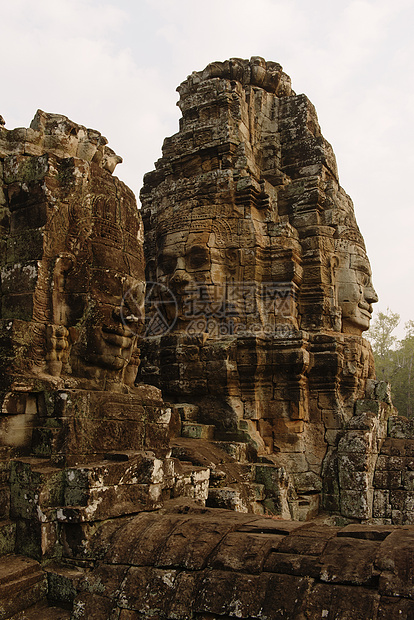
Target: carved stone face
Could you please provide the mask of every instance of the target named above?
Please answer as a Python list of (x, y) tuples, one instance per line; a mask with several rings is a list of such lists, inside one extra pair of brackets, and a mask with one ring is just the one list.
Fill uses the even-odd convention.
[[(0, 194), (8, 199), (1, 201), (3, 217), (0, 229), (10, 249), (2, 253), (2, 320), (10, 320), (16, 335), (11, 339), (8, 353), (13, 363), (12, 371), (17, 374), (34, 373), (43, 377), (64, 377), (69, 383), (72, 376), (87, 389), (106, 389), (107, 384), (124, 387), (134, 383), (134, 371), (139, 364), (138, 337), (144, 321), (145, 284), (142, 222), (133, 193), (111, 173), (120, 158), (104, 145), (108, 142), (99, 133), (76, 125), (64, 117), (39, 112), (29, 133), (36, 142), (36, 151), (43, 150), (43, 155), (2, 155)], [(19, 147), (17, 153), (33, 152), (33, 148)], [(25, 334), (20, 343), (18, 334)]]
[(160, 251), (157, 257), (156, 276), (157, 281), (172, 292), (177, 302), (177, 307), (169, 306), (170, 310), (178, 313), (178, 322), (182, 327), (194, 318), (194, 304), (198, 305), (202, 315), (211, 314), (217, 306), (221, 304), (224, 293), (225, 283), (236, 276), (238, 263), (238, 254), (236, 249), (228, 249), (215, 247), (215, 234), (206, 230), (197, 232), (185, 231), (180, 231), (167, 234), (160, 239)]
[(339, 263), (336, 273), (336, 283), (338, 303), (342, 311), (342, 331), (345, 333), (350, 333), (359, 335), (368, 329), (372, 315), (372, 304), (378, 302), (378, 297), (373, 286), (371, 268), (367, 256), (363, 249), (351, 243), (347, 244), (348, 253), (342, 252), (339, 255)]
[(208, 244), (209, 233), (199, 235), (185, 231), (181, 231), (176, 233), (168, 234), (163, 238), (161, 244), (162, 250), (157, 260), (157, 277), (166, 285), (170, 285), (178, 291), (183, 287), (191, 283), (198, 282), (206, 282), (211, 283), (211, 250)]
[[(86, 301), (83, 317), (84, 322), (78, 333), (79, 339), (73, 350), (72, 357), (78, 357), (77, 368), (81, 375), (81, 366), (88, 366), (120, 371), (129, 363), (137, 341), (137, 323), (143, 319), (144, 286), (142, 282), (138, 282), (128, 273), (115, 273), (102, 267), (96, 272), (100, 275), (92, 285)], [(132, 307), (130, 300), (127, 309), (123, 301), (125, 294), (134, 289), (133, 301), (136, 307)], [(76, 327), (71, 330), (76, 331)]]
[(98, 187), (90, 186), (91, 192), (74, 201), (66, 212), (62, 209), (57, 221), (50, 225), (49, 233), (51, 238), (61, 235), (60, 245), (66, 250), (51, 262), (54, 266), (52, 293), (52, 323), (48, 330), (48, 360), (49, 372), (55, 375), (70, 372), (76, 377), (93, 380), (101, 385), (109, 381), (125, 383), (126, 366), (131, 363), (137, 366), (137, 338), (143, 325), (145, 285), (140, 218), (133, 198), (123, 186), (117, 189), (111, 177), (105, 182), (105, 176), (96, 181)]
[[(92, 197), (90, 202), (92, 206), (91, 218), (88, 223), (90, 234), (75, 258), (75, 263), (66, 279), (67, 305), (72, 305), (73, 311), (69, 323), (75, 343), (71, 355), (73, 365), (77, 374), (85, 374), (93, 377), (102, 374), (99, 369), (107, 369), (116, 373), (123, 370), (130, 361), (136, 347), (137, 336), (143, 323), (143, 310), (145, 291), (142, 250), (138, 237), (139, 221), (133, 205), (127, 205), (125, 200), (121, 203), (116, 200), (114, 195), (104, 196)], [(88, 286), (83, 286), (82, 279), (86, 282)], [(83, 313), (79, 317), (79, 309)]]

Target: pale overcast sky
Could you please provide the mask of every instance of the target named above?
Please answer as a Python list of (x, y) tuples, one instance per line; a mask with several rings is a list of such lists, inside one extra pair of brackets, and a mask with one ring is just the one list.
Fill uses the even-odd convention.
[(37, 109), (66, 115), (74, 121), (100, 131), (108, 138), (110, 146), (125, 160), (115, 171), (138, 195), (144, 173), (153, 169), (154, 162), (160, 157), (162, 140), (177, 131), (179, 114), (175, 89), (193, 70), (202, 70), (210, 61), (257, 55), (280, 63), (291, 78), (294, 91), (306, 94), (316, 107), (323, 134), (333, 147), (338, 161), (341, 184), (354, 201), (358, 223), (365, 238), (380, 302), (375, 309), (384, 311), (388, 307), (401, 314), (401, 324), (414, 317), (413, 267), (414, 261), (414, 209), (412, 193), (414, 162), (414, 2), (409, 0), (209, 0), (23, 0), (0, 0), (0, 50), (1, 54), (0, 111), (8, 129), (29, 125)]

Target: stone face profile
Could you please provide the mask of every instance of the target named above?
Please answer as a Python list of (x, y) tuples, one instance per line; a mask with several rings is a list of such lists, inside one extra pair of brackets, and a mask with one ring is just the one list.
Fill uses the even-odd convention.
[(368, 329), (372, 313), (372, 304), (379, 300), (372, 284), (372, 275), (368, 259), (363, 245), (358, 245), (352, 241), (344, 244), (340, 242), (336, 247), (338, 259), (338, 266), (335, 272), (335, 282), (338, 298), (338, 304), (341, 310), (342, 326), (342, 332), (360, 335), (364, 331)]

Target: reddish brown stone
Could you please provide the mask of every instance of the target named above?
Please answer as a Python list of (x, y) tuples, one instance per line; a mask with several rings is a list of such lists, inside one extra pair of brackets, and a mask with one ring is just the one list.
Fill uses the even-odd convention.
[[(393, 415), (388, 386), (375, 380), (371, 348), (363, 338), (375, 299), (366, 252), (349, 197), (340, 187), (333, 150), (322, 136), (314, 107), (304, 95), (295, 95), (280, 65), (256, 58), (213, 63), (180, 85), (181, 130), (166, 142), (156, 171), (146, 176), (142, 194), (149, 279), (172, 291), (178, 305), (162, 306), (170, 333), (147, 333), (160, 299), (152, 298), (144, 325), (143, 229), (133, 193), (111, 174), (119, 160), (99, 133), (74, 124), (65, 117), (38, 112), (30, 128), (9, 132), (0, 125), (0, 248), (1, 286), (0, 355), (1, 458), (13, 465), (0, 466), (1, 515), (17, 521), (2, 526), (0, 545), (5, 553), (13, 548), (44, 561), (63, 556), (66, 563), (83, 567), (85, 577), (49, 568), (49, 595), (69, 603), (75, 591), (85, 590), (76, 598), (72, 617), (171, 620), (231, 618), (378, 620), (413, 614), (413, 531), (388, 525), (414, 522), (413, 423)], [(4, 616), (26, 615), (26, 607), (40, 600), (36, 618), (45, 610), (46, 577), (39, 565), (5, 556), (0, 594)], [(352, 520), (344, 529), (290, 520), (290, 516), (308, 521), (317, 515), (322, 491), (325, 507)], [(214, 499), (246, 514), (203, 507)], [(181, 434), (170, 457), (169, 433)], [(155, 384), (174, 404), (174, 418)], [(256, 516), (267, 511), (285, 520)], [(384, 525), (362, 525), (373, 517)], [(3, 544), (10, 531), (14, 542)]]
[(381, 544), (376, 563), (376, 568), (381, 571), (379, 585), (379, 592), (384, 595), (389, 596), (396, 596), (414, 598), (414, 529), (407, 527), (396, 530), (385, 539)]
[(373, 565), (380, 547), (380, 542), (369, 540), (356, 540), (352, 538), (337, 537), (330, 540), (320, 558), (321, 568), (321, 580), (326, 582), (341, 583), (351, 583), (357, 585), (370, 585), (375, 583), (378, 573)]
[(414, 601), (395, 597), (391, 597), (381, 596), (378, 612), (378, 620), (394, 620), (400, 618), (406, 620), (414, 620)]
[(128, 571), (125, 579), (122, 583), (120, 590), (120, 596), (121, 606), (148, 615), (160, 615), (163, 617), (167, 616), (169, 605), (174, 593), (177, 571), (173, 570), (168, 570), (156, 569), (148, 567), (131, 567)]
[[(133, 518), (129, 517), (122, 519), (118, 519), (100, 522), (98, 527), (94, 524), (89, 525), (88, 523), (76, 524), (64, 528), (66, 551), (69, 556), (73, 554), (76, 557), (79, 553), (85, 557), (90, 558), (103, 558), (108, 551), (109, 559), (105, 560), (111, 563), (112, 553), (112, 544), (116, 550), (117, 536), (123, 537), (126, 534), (120, 533), (128, 531), (128, 525)], [(140, 515), (134, 519), (140, 519)]]
[[(129, 520), (125, 527), (119, 529), (112, 535), (111, 544), (104, 559), (109, 562), (122, 564), (127, 563), (140, 566), (150, 565), (155, 563), (164, 545), (167, 538), (172, 531), (186, 519), (179, 515), (172, 515), (160, 516), (155, 513), (144, 513)], [(100, 533), (98, 532), (95, 541), (95, 545), (99, 548), (100, 543), (99, 541)]]
[(378, 609), (380, 598), (378, 593), (367, 588), (346, 586), (338, 586), (323, 584), (316, 584), (309, 592), (305, 606), (305, 616), (307, 620), (319, 620), (323, 618), (331, 619), (338, 618), (341, 620), (377, 620)]
[(299, 577), (288, 575), (281, 575), (273, 574), (269, 576), (265, 598), (263, 604), (263, 608), (262, 615), (276, 619), (289, 618), (300, 618), (304, 611), (306, 598), (313, 585), (313, 580), (308, 577)]
[(142, 615), (137, 612), (129, 610), (123, 609), (122, 611), (121, 609), (119, 616), (119, 620), (141, 620), (142, 616)]
[(276, 551), (272, 551), (267, 557), (263, 567), (264, 571), (291, 575), (304, 576), (318, 579), (320, 577), (321, 567), (319, 563), (319, 558), (311, 555), (300, 555), (296, 554), (280, 553)]
[(169, 607), (169, 616), (177, 620), (186, 620), (189, 615), (189, 610), (193, 610), (195, 607), (195, 603), (200, 587), (200, 582), (203, 578), (203, 574), (196, 571), (188, 572), (182, 571), (177, 574), (174, 584), (174, 594)]
[(261, 572), (263, 565), (270, 550), (275, 549), (284, 537), (265, 534), (252, 534), (237, 532), (230, 532), (219, 544), (217, 549), (208, 561), (207, 566), (216, 570), (231, 570), (239, 572), (257, 573)]
[(283, 536), (300, 529), (303, 528), (303, 523), (295, 521), (288, 521), (280, 519), (262, 518), (257, 518), (252, 521), (244, 524), (237, 527), (237, 531), (249, 533), (263, 533)]
[(23, 611), (28, 607), (35, 604), (45, 598), (47, 591), (47, 580), (46, 575), (41, 569), (39, 564), (32, 559), (21, 556), (11, 555), (0, 558), (0, 612), (4, 618), (9, 618)]
[(337, 537), (346, 537), (369, 540), (383, 540), (396, 529), (395, 527), (390, 525), (373, 525), (355, 524), (351, 524), (341, 529), (337, 532)]
[(230, 610), (230, 603), (234, 585), (234, 574), (223, 571), (217, 571), (211, 572), (209, 571), (203, 578), (200, 584), (197, 597), (194, 603), (194, 611), (198, 613), (228, 614)]
[[(271, 456), (297, 493), (320, 494), (322, 484), (320, 473), (328, 445), (336, 448), (336, 436), (324, 433), (328, 429), (341, 429), (354, 412), (354, 403), (363, 398), (366, 410), (382, 410), (376, 398), (365, 399), (366, 379), (374, 376), (372, 354), (360, 335), (369, 327), (369, 313), (362, 316), (354, 298), (367, 294), (366, 308), (378, 299), (371, 283), (369, 264), (350, 200), (339, 185), (334, 153), (321, 134), (315, 109), (305, 95), (295, 95), (279, 65), (281, 91), (266, 88), (267, 78), (275, 79), (274, 64), (256, 56), (249, 60), (233, 59), (211, 65), (186, 79), (179, 88), (182, 117), (178, 133), (164, 141), (163, 153), (156, 170), (146, 175), (141, 193), (146, 256), (151, 279), (172, 292), (177, 302), (174, 311), (164, 308), (170, 327), (168, 336), (153, 334), (154, 342), (144, 345), (142, 372), (157, 381), (167, 398), (177, 402), (185, 396), (185, 402), (198, 406), (198, 423), (216, 427), (216, 438), (231, 440), (242, 431), (264, 456)], [(284, 516), (290, 512), (307, 521), (317, 515), (318, 497), (296, 502), (293, 491), (279, 502), (279, 483), (262, 506)], [(348, 450), (371, 451), (373, 441), (364, 436), (360, 442), (345, 442)], [(322, 400), (316, 414), (320, 424), (309, 423), (320, 394), (336, 395)], [(154, 299), (148, 313), (151, 318), (162, 300)], [(330, 506), (339, 506), (339, 497), (331, 497)], [(361, 289), (362, 272), (369, 275)], [(256, 71), (264, 78), (256, 81)]]
[(178, 525), (165, 541), (162, 549), (157, 561), (157, 566), (165, 566), (178, 567), (196, 570), (202, 569), (206, 564), (210, 555), (228, 532), (234, 529), (234, 525), (230, 522), (212, 518), (207, 521), (202, 518), (193, 518), (193, 519)]
[(199, 591), (194, 607), (195, 611), (199, 613), (205, 613), (233, 615), (241, 617), (245, 616), (254, 617), (258, 615), (264, 604), (266, 594), (267, 580), (265, 575), (259, 576), (251, 576), (219, 571), (207, 571), (199, 586)]
[(130, 567), (126, 565), (111, 565), (102, 563), (96, 567), (92, 572), (85, 572), (85, 574), (80, 585), (82, 590), (91, 594), (98, 593), (103, 596), (112, 600), (116, 599), (118, 595), (120, 586), (124, 579), (126, 574)]
[(110, 618), (112, 610), (116, 609), (116, 604), (106, 597), (95, 594), (85, 592), (77, 596), (73, 605), (73, 614), (77, 619), (94, 620), (103, 620), (103, 618)]
[(330, 528), (322, 526), (316, 526), (311, 524), (295, 530), (279, 544), (277, 551), (281, 553), (310, 555), (319, 556), (324, 550), (328, 541), (337, 534), (336, 528)]

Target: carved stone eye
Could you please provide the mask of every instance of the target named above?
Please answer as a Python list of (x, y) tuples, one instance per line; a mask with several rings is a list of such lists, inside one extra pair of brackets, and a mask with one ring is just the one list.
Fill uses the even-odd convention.
[(169, 275), (173, 273), (175, 269), (177, 261), (175, 257), (164, 255), (165, 256), (161, 256), (158, 260), (158, 266), (165, 275)]
[(360, 286), (363, 287), (367, 287), (370, 283), (370, 277), (369, 275), (365, 273), (361, 273), (359, 278)]
[(190, 268), (195, 269), (200, 269), (208, 263), (209, 259), (209, 254), (207, 248), (197, 246), (193, 246), (190, 251), (188, 257), (188, 264)]

